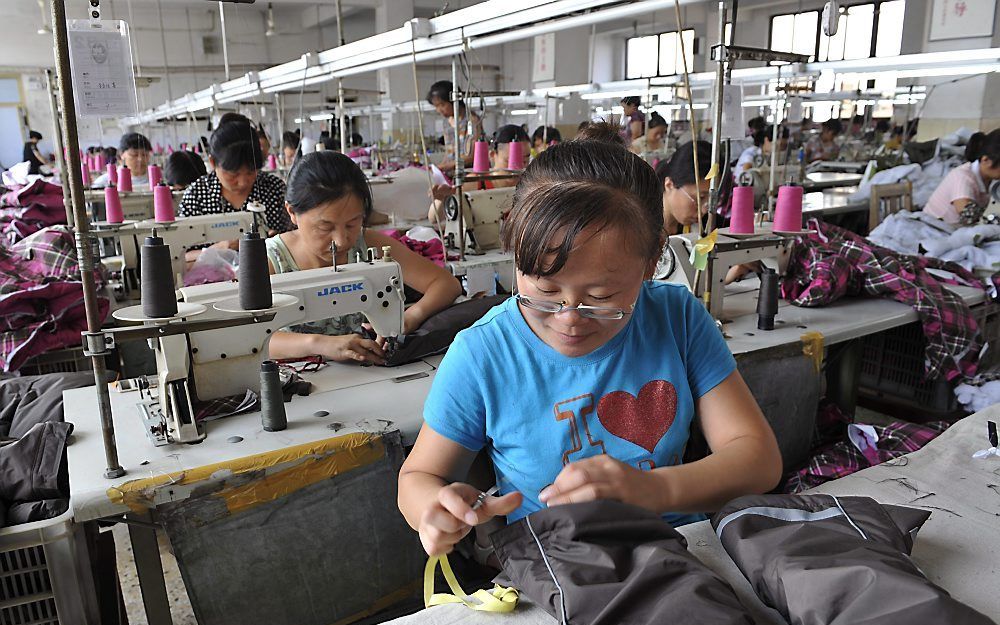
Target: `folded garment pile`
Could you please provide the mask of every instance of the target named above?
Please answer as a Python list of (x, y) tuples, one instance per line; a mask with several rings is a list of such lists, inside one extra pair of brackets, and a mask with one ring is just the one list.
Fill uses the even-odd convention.
[(21, 240), (31, 234), (49, 226), (66, 223), (66, 217), (62, 187), (37, 178), (28, 184), (18, 184), (11, 186), (7, 192), (0, 197), (0, 233), (4, 242), (8, 246)]
[[(86, 315), (83, 302), (83, 290), (73, 236), (69, 228), (62, 226), (53, 226), (39, 231), (8, 248), (0, 248), (0, 371), (15, 371), (31, 357), (51, 350), (81, 345), (81, 332), (86, 330)], [(109, 310), (108, 298), (98, 296), (99, 317), (103, 321)], [(104, 271), (95, 268), (94, 274), (96, 285), (100, 290), (105, 284)]]
[(68, 473), (65, 449), (74, 425), (63, 422), (63, 405), (62, 394), (64, 390), (92, 385), (95, 381), (91, 372), (18, 377), (0, 380), (0, 527), (42, 520), (60, 515), (68, 509)]
[(957, 263), (969, 271), (985, 270), (990, 273), (1000, 271), (1000, 225), (983, 225), (963, 227), (956, 227), (922, 211), (914, 212), (901, 212), (889, 216), (867, 236), (871, 242), (902, 254), (924, 254), (945, 261)]

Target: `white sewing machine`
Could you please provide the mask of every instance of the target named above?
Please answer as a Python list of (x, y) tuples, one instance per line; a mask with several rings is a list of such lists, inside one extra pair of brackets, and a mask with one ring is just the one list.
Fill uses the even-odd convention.
[(189, 217), (179, 217), (172, 223), (159, 223), (149, 220), (104, 228), (98, 227), (93, 231), (97, 238), (114, 237), (118, 242), (116, 252), (122, 256), (122, 282), (120, 288), (123, 296), (137, 281), (139, 251), (144, 239), (155, 227), (157, 234), (171, 250), (172, 274), (177, 281), (186, 271), (185, 252), (191, 247), (240, 238), (243, 233), (250, 231), (255, 214), (246, 210), (229, 213), (204, 215)]
[[(480, 254), (499, 247), (500, 239), (500, 226), (503, 214), (511, 208), (513, 199), (514, 187), (505, 187), (495, 189), (466, 192), (462, 194), (463, 201), (466, 254)], [(445, 231), (443, 239), (447, 250), (456, 252), (459, 248), (459, 225), (456, 195), (451, 197), (445, 205)]]
[(275, 331), (290, 325), (355, 313), (364, 313), (377, 334), (391, 340), (402, 333), (404, 305), (403, 286), (400, 265), (387, 255), (381, 260), (272, 275), (271, 285), (274, 296), (273, 319), (246, 324), (247, 317), (262, 317), (267, 311), (239, 311), (237, 283), (206, 284), (179, 289), (179, 311), (207, 309), (196, 322), (223, 322), (227, 319), (240, 319), (243, 325), (152, 338), (157, 368), (158, 396), (140, 403), (139, 407), (155, 446), (172, 443), (197, 443), (207, 435), (195, 420), (194, 401), (244, 394), (249, 389), (259, 393), (260, 363), (266, 358), (269, 340)]
[[(708, 263), (704, 272), (711, 286), (708, 303), (710, 314), (719, 321), (724, 321), (725, 278), (730, 268), (739, 265), (759, 261), (766, 266), (776, 270), (780, 276), (785, 272), (793, 238), (760, 230), (758, 236), (734, 238), (720, 233), (714, 247), (708, 256)], [(695, 233), (670, 236), (654, 275), (654, 279), (673, 283), (684, 284), (697, 297), (703, 297), (704, 283), (698, 285), (695, 280), (696, 270), (691, 261), (691, 251), (698, 238)]]

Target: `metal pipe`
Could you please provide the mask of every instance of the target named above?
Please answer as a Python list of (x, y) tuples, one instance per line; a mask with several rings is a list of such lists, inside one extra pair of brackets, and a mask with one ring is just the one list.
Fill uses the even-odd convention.
[[(94, 273), (94, 266), (89, 228), (89, 220), (86, 213), (79, 150), (77, 119), (74, 100), (65, 9), (65, 0), (52, 0), (51, 9), (55, 48), (56, 73), (59, 84), (59, 102), (61, 109), (61, 120), (68, 149), (68, 162), (65, 184), (69, 185), (75, 223), (76, 246), (79, 259), (88, 334), (99, 333), (103, 321), (99, 314)], [(106, 459), (105, 478), (113, 479), (126, 474), (118, 459), (110, 399), (103, 356), (91, 355)]]
[(712, 148), (712, 170), (717, 172), (710, 182), (707, 231), (711, 232), (714, 228), (715, 220), (715, 207), (718, 203), (722, 168), (720, 161), (723, 96), (726, 79), (725, 67), (726, 63), (727, 49), (725, 38), (726, 8), (724, 0), (720, 0), (718, 4), (719, 11), (718, 30), (719, 52), (716, 70), (716, 83), (714, 107), (714, 122)]
[[(344, 90), (342, 78), (338, 78), (338, 111), (341, 152), (347, 154), (346, 118), (344, 110)], [(338, 47), (345, 45), (341, 4), (341, 0), (336, 0), (338, 40)]]
[[(47, 67), (44, 71), (46, 77), (50, 108), (52, 114), (54, 139), (56, 146), (56, 162), (64, 179), (67, 169), (66, 152), (59, 121), (59, 110), (53, 70)], [(64, 206), (68, 225), (72, 228), (75, 224), (69, 187), (64, 180), (62, 186)]]
[(228, 82), (230, 79), (230, 70), (228, 50), (227, 35), (226, 23), (224, 9), (224, 4), (223, 0), (219, 0), (218, 4), (219, 6), (220, 17), (222, 36), (223, 53), (224, 57), (225, 77)]
[(777, 68), (778, 72), (778, 77), (776, 87), (778, 91), (775, 96), (774, 120), (773, 129), (771, 162), (767, 197), (768, 201), (767, 210), (768, 216), (773, 218), (773, 211), (776, 200), (776, 191), (777, 143), (779, 134), (780, 116), (779, 111), (783, 111), (785, 92), (781, 91), (780, 77), (781, 69), (780, 64)]
[(461, 147), (460, 122), (459, 116), (462, 108), (461, 92), (458, 86), (458, 55), (452, 57), (452, 78), (453, 92), (452, 96), (454, 128), (455, 174), (455, 184), (458, 206), (459, 256), (460, 261), (465, 261), (465, 238), (463, 196), (464, 168), (464, 151)]

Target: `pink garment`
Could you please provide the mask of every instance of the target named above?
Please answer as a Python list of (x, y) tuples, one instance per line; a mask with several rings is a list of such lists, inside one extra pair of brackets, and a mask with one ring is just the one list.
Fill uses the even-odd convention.
[(960, 219), (959, 212), (952, 203), (954, 200), (966, 199), (970, 200), (981, 206), (986, 206), (990, 199), (988, 187), (982, 179), (978, 171), (978, 163), (966, 163), (950, 171), (931, 196), (923, 210), (931, 215), (951, 224), (958, 224)]
[(381, 232), (399, 241), (405, 245), (411, 250), (433, 262), (439, 266), (444, 268), (445, 262), (444, 249), (442, 241), (438, 238), (431, 239), (430, 241), (424, 241), (413, 239), (409, 237), (397, 230), (385, 230)]
[(27, 186), (14, 187), (0, 198), (0, 204), (6, 207), (25, 207), (34, 204), (40, 204), (48, 208), (64, 210), (62, 187), (43, 181), (45, 180), (37, 179)]

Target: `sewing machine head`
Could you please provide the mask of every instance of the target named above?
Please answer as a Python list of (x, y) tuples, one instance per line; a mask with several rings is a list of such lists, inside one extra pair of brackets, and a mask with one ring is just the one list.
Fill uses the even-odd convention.
[[(388, 339), (389, 350), (394, 339), (402, 333), (404, 305), (403, 285), (399, 263), (385, 256), (381, 260), (271, 275), (271, 287), (275, 295), (274, 319), (267, 321), (158, 338), (155, 343), (159, 396), (156, 408), (166, 434), (158, 444), (199, 442), (206, 435), (192, 416), (195, 399), (204, 400), (243, 394), (248, 390), (259, 392), (260, 363), (267, 358), (268, 343), (274, 332), (291, 325), (355, 313), (363, 313), (377, 334)], [(254, 312), (226, 312), (215, 308), (238, 297), (238, 283), (228, 282), (201, 285), (179, 289), (180, 301), (189, 304), (201, 304), (209, 310), (197, 319), (204, 321), (243, 318)]]
[[(501, 221), (504, 214), (511, 208), (514, 186), (494, 189), (462, 193), (463, 199), (466, 253), (479, 254), (499, 247)], [(458, 206), (457, 196), (452, 196), (446, 204), (444, 241), (447, 250), (458, 251), (460, 238), (459, 233)]]
[[(710, 288), (709, 311), (715, 319), (722, 321), (725, 290), (725, 279), (731, 267), (757, 261), (783, 275), (786, 269), (793, 238), (761, 230), (759, 235), (746, 238), (733, 238), (720, 233), (713, 248), (709, 253), (705, 271)], [(692, 251), (698, 238), (695, 233), (670, 236), (654, 274), (653, 279), (685, 285), (697, 297), (702, 298), (704, 290), (704, 283), (698, 284), (696, 277), (697, 271), (691, 260)]]

